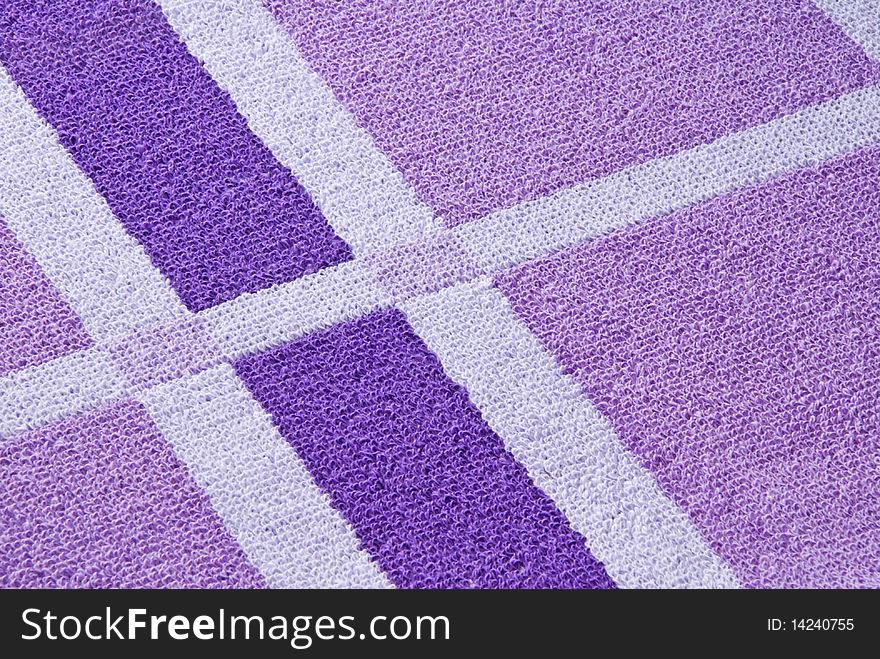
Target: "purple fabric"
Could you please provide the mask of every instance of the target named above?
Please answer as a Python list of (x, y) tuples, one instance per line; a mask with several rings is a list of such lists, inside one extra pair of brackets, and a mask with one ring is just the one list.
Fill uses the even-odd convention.
[(239, 360), (234, 367), (303, 459), (314, 479), (351, 523), (365, 547), (396, 585), (403, 587), (553, 587), (607, 588), (615, 585), (549, 498), (532, 484), (526, 472), (503, 447), (502, 441), (485, 423), (462, 387), (451, 381), (399, 311), (391, 310), (366, 316), (269, 351)]
[[(537, 2), (422, 0), (1, 0), (0, 5), (0, 215), (0, 320), (0, 586), (419, 587), (880, 587), (880, 60), (870, 4), (800, 0), (560, 0)], [(100, 296), (110, 281), (129, 291), (133, 279), (149, 290), (118, 301), (121, 323)], [(91, 183), (53, 191), (51, 181), (80, 174)], [(72, 245), (94, 248), (84, 268), (68, 253)], [(89, 222), (96, 195), (114, 217)], [(302, 174), (308, 192), (265, 144)], [(355, 248), (338, 237), (311, 194)], [(351, 209), (390, 208), (387, 218)]]
[(68, 418), (62, 422), (0, 442), (0, 587), (59, 587), (146, 588), (169, 587), (265, 587), (264, 579), (249, 563), (205, 497), (138, 403), (123, 402), (101, 410)]
[(350, 248), (335, 235), (305, 191), (248, 128), (230, 100), (189, 53), (166, 22), (158, 6), (148, 0), (10, 0), (0, 5), (0, 59), (44, 118), (57, 130), (61, 142), (92, 180), (123, 224), (144, 246), (149, 255), (190, 309), (197, 311), (239, 295), (290, 280), (351, 258)]
[(519, 314), (613, 424), (625, 444), (652, 470), (662, 488), (689, 513), (713, 548), (729, 562), (745, 585), (760, 587), (880, 587), (880, 482), (877, 469), (880, 452), (880, 146), (615, 233), (499, 275), (497, 283)]
[(91, 340), (79, 319), (47, 278), (31, 255), (27, 253), (0, 217), (0, 376), (89, 347)]
[(493, 210), (533, 198), (760, 123), (880, 79), (880, 64), (875, 63), (812, 3), (799, 0), (663, 0), (641, 1), (567, 0), (551, 3), (504, 3), (493, 0), (413, 0), (409, 2), (357, 1), (264, 0), (304, 54), (423, 198), (453, 225), (475, 219)]

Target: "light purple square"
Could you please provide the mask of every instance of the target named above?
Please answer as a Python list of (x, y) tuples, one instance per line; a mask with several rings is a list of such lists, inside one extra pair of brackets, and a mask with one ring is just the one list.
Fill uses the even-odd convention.
[(566, 0), (550, 3), (442, 0), (322, 2), (310, 0), (263, 0), (292, 36), (299, 49), (421, 196), (450, 226), (661, 156), (683, 150), (880, 80), (880, 65), (871, 62), (855, 43), (811, 2), (800, 0), (620, 0), (614, 1)]
[(45, 275), (34, 258), (27, 252), (0, 218), (0, 376), (89, 347), (91, 341), (80, 320)]

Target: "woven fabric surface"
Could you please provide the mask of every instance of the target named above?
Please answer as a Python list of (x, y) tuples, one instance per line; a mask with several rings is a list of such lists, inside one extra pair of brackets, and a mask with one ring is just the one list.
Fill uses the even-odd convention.
[(561, 0), (557, 2), (318, 0), (6, 0), (0, 4), (0, 587), (367, 588), (880, 588), (880, 3), (875, 0)]

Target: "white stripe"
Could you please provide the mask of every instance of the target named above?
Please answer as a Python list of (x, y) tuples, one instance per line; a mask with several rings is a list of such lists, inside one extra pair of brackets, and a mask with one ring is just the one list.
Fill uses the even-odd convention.
[(440, 360), (449, 376), (466, 387), (472, 401), (518, 461), (524, 466), (535, 483), (555, 501), (577, 531), (583, 534), (592, 553), (604, 563), (610, 576), (622, 587), (738, 587), (738, 582), (728, 566), (708, 547), (684, 512), (662, 494), (652, 477), (623, 446), (610, 426), (514, 313), (504, 297), (485, 277), (407, 302), (401, 306), (414, 328)]
[(257, 352), (302, 336), (312, 331), (363, 315), (373, 310), (390, 305), (390, 299), (367, 268), (359, 262), (351, 261), (295, 280), (253, 293), (248, 293), (199, 313), (204, 328), (215, 342), (225, 359), (234, 359), (242, 355)]
[[(375, 280), (369, 269), (356, 262), (348, 262), (290, 282), (248, 294), (198, 313), (203, 328), (217, 345), (221, 359), (232, 360), (246, 354), (255, 353), (298, 338), (312, 331), (364, 315), (376, 309), (390, 306), (391, 299)], [(35, 428), (68, 415), (133, 393), (137, 389), (119, 369), (102, 345), (47, 362), (0, 378), (0, 437)]]
[[(880, 140), (880, 87), (874, 86), (686, 152), (640, 165), (599, 180), (503, 211), (452, 230), (452, 239), (460, 241), (482, 272), (492, 272), (547, 253), (639, 219), (664, 213), (801, 166), (806, 166)], [(58, 143), (54, 131), (43, 122), (0, 66), (0, 214), (82, 319), (92, 337), (103, 343), (155, 324), (168, 324), (189, 314), (141, 249), (116, 222), (106, 204)], [(264, 349), (391, 304), (391, 300), (361, 259), (233, 300), (199, 313), (227, 360)], [(0, 384), (6, 403), (0, 434), (54, 420), (56, 406), (45, 405), (40, 384), (24, 375), (4, 378)], [(105, 400), (102, 385), (87, 368), (71, 369), (70, 364), (84, 364), (95, 357), (92, 352), (77, 361), (76, 355), (37, 367), (43, 378), (77, 390), (56, 407), (72, 413)]]
[(815, 0), (817, 5), (824, 11), (856, 42), (861, 45), (869, 57), (876, 60), (880, 60), (880, 0)]
[(419, 241), (442, 227), (428, 206), (420, 202), (399, 173), (298, 52), (294, 43), (259, 0), (157, 0), (170, 24), (219, 85), (228, 92), (253, 132), (264, 142), (280, 162), (291, 169), (321, 209), (335, 231), (360, 255), (398, 243)]
[(389, 582), (359, 546), (353, 530), (314, 483), (296, 452), (280, 435), (269, 418), (229, 365), (222, 365), (199, 374), (161, 385), (138, 396), (165, 437), (208, 495), (215, 509), (254, 565), (259, 569), (271, 586), (281, 588), (387, 587)]
[(95, 348), (54, 359), (49, 362), (10, 374), (0, 380), (0, 436), (5, 437), (41, 426), (82, 410), (95, 407), (124, 396), (128, 386), (126, 378), (107, 354)]
[(0, 65), (0, 215), (80, 318), (89, 334), (98, 342), (124, 336), (139, 328), (171, 322), (184, 317), (187, 311), (162, 275), (153, 267), (141, 246), (125, 232), (91, 182), (78, 168), (58, 141), (56, 133), (42, 120), (4, 68)]
[(598, 180), (561, 191), (553, 195), (500, 211), (452, 230), (482, 272), (489, 273), (547, 254), (642, 219), (666, 213), (801, 167), (811, 166), (821, 161), (880, 141), (880, 86), (872, 86), (753, 128), (723, 137), (712, 143), (632, 167)]

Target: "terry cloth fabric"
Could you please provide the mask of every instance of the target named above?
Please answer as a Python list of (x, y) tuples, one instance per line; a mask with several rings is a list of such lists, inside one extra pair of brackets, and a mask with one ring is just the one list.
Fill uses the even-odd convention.
[(559, 2), (230, 0), (5, 0), (0, 15), (0, 587), (382, 587), (431, 588), (880, 587), (880, 3), (876, 0), (563, 0)]

